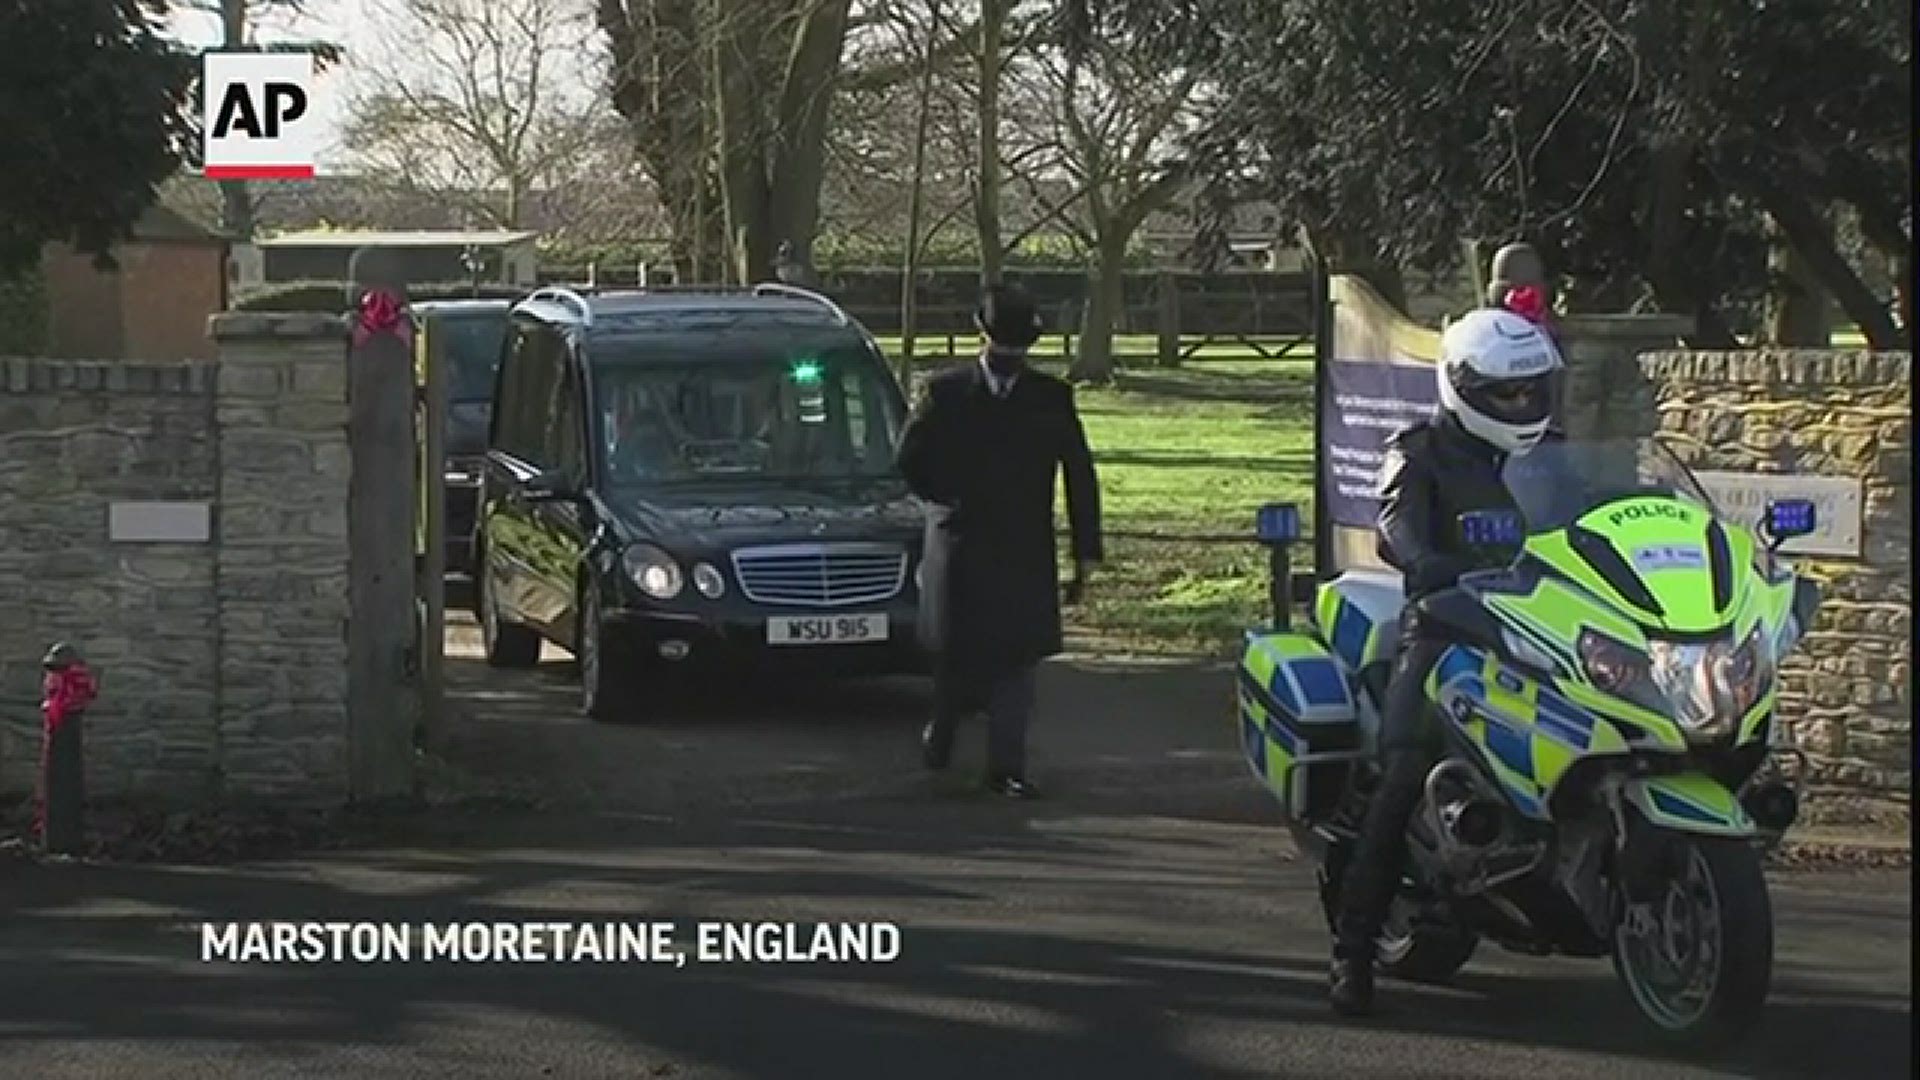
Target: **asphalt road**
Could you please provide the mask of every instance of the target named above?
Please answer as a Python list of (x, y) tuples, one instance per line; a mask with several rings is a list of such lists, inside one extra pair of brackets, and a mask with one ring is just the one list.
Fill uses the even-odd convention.
[[(1778, 954), (1769, 1016), (1749, 1042), (1718, 1063), (1678, 1063), (1650, 1053), (1605, 962), (1525, 958), (1486, 949), (1451, 989), (1384, 984), (1383, 1014), (1365, 1022), (1338, 1021), (1322, 1003), (1325, 943), (1309, 876), (1234, 760), (1215, 671), (1055, 666), (1047, 672), (1036, 772), (1051, 797), (1035, 804), (1004, 804), (922, 776), (912, 767), (912, 732), (923, 697), (915, 686), (758, 687), (647, 725), (597, 726), (571, 716), (564, 667), (527, 675), (458, 671), (465, 716), (455, 754), (470, 783), (520, 783), (551, 798), (544, 813), (456, 815), (388, 848), (232, 868), (54, 866), (0, 867), (0, 1076), (705, 1077), (1213, 1077), (1910, 1076), (1911, 892), (1905, 873), (1775, 875)], [(268, 919), (377, 921), (676, 920), (686, 938), (697, 920), (890, 920), (902, 929), (902, 954), (891, 964), (288, 965), (201, 963), (199, 923)]]

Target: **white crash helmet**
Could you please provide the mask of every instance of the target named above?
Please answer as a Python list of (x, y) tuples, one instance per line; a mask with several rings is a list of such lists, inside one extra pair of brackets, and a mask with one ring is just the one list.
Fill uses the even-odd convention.
[(1564, 364), (1556, 345), (1542, 328), (1521, 315), (1500, 309), (1478, 309), (1448, 326), (1442, 335), (1437, 375), (1440, 408), (1455, 417), (1465, 430), (1505, 453), (1525, 454), (1547, 434)]

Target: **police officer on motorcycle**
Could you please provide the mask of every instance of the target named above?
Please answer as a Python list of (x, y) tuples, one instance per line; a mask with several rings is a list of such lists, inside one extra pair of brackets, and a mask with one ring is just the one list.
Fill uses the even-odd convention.
[(1463, 512), (1516, 509), (1502, 472), (1511, 458), (1528, 453), (1550, 436), (1551, 415), (1564, 363), (1551, 339), (1536, 322), (1508, 310), (1484, 309), (1469, 314), (1444, 330), (1437, 369), (1439, 405), (1434, 418), (1420, 422), (1390, 438), (1381, 476), (1378, 548), (1382, 559), (1403, 574), (1407, 602), (1401, 618), (1401, 643), (1384, 697), (1379, 745), (1382, 779), (1366, 810), (1358, 844), (1338, 881), (1330, 999), (1335, 1009), (1347, 1015), (1365, 1013), (1372, 1005), (1375, 949), (1406, 863), (1406, 833), (1437, 751), (1438, 727), (1430, 716), (1423, 684), (1447, 643), (1433, 627), (1423, 624), (1418, 601), (1450, 585), (1476, 564), (1458, 523)]

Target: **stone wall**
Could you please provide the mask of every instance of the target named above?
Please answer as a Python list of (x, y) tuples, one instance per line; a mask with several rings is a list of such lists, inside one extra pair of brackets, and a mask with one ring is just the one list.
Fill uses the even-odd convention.
[[(101, 697), (87, 719), (87, 771), (91, 792), (192, 798), (249, 796), (337, 801), (347, 793), (347, 384), (342, 323), (324, 316), (248, 315), (214, 319), (219, 360), (166, 362), (0, 359), (0, 612), (0, 791), (24, 792), (33, 786), (39, 746), (38, 659), (53, 640), (72, 640), (102, 676)], [(109, 538), (109, 507), (122, 501), (189, 501), (212, 507), (208, 541), (131, 542)]]
[(1762, 351), (1721, 353), (1655, 352), (1640, 358), (1641, 379), (1618, 378), (1608, 392), (1616, 405), (1649, 402), (1661, 433), (1695, 468), (1758, 473), (1796, 473), (1858, 478), (1863, 487), (1861, 553), (1858, 559), (1794, 560), (1823, 583), (1826, 600), (1816, 627), (1784, 671), (1781, 709), (1799, 746), (1809, 754), (1828, 817), (1849, 811), (1893, 809), (1906, 814), (1913, 764), (1911, 634), (1912, 485), (1911, 356), (1829, 351)]

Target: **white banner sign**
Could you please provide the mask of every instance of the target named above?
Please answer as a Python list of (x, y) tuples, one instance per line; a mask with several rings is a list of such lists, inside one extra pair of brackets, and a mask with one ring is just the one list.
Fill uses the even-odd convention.
[(1782, 554), (1858, 558), (1862, 553), (1863, 483), (1858, 479), (1830, 476), (1703, 471), (1694, 474), (1721, 511), (1745, 525), (1759, 522), (1769, 502), (1787, 499), (1806, 499), (1815, 505), (1816, 529), (1811, 535), (1787, 541), (1780, 549)]

